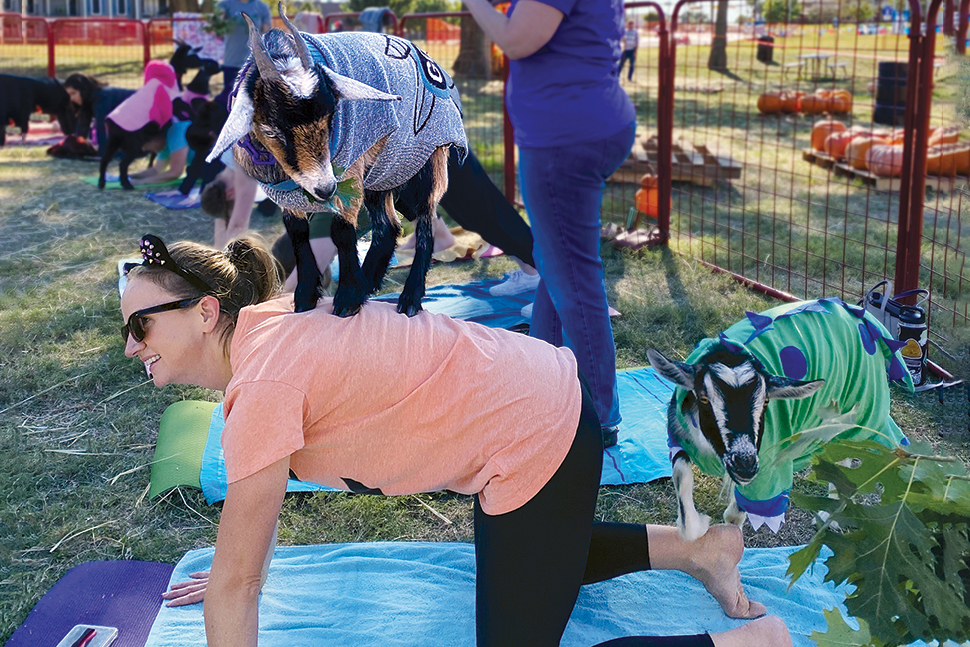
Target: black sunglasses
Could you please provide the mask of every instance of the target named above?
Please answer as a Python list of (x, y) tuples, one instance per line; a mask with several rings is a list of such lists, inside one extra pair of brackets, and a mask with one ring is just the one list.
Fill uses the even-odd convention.
[(195, 298), (184, 299), (163, 304), (136, 311), (129, 316), (127, 323), (121, 329), (124, 344), (127, 345), (129, 335), (137, 342), (143, 342), (146, 332), (144, 326), (144, 317), (147, 315), (187, 308), (199, 302), (202, 297), (193, 297)]

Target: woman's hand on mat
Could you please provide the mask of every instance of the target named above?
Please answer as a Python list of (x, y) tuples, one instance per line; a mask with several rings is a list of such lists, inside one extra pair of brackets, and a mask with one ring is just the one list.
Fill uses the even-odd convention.
[(203, 571), (201, 572), (194, 572), (189, 575), (193, 580), (176, 583), (171, 585), (170, 590), (162, 594), (163, 599), (167, 600), (166, 606), (171, 607), (182, 606), (201, 602), (204, 598), (209, 576), (209, 571)]

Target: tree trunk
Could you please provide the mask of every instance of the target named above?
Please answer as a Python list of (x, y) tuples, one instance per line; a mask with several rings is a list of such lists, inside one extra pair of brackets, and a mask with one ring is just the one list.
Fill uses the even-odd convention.
[(169, 4), (170, 10), (170, 16), (177, 12), (199, 12), (199, 6), (197, 0), (170, 0)]
[[(469, 78), (487, 79), (491, 78), (491, 43), (471, 16), (460, 17), (460, 50), (454, 62), (454, 75)], [(466, 10), (462, 4), (462, 11)]]
[(728, 4), (727, 0), (719, 0), (718, 3), (714, 37), (712, 43), (708, 64), (708, 69), (722, 71), (727, 70), (728, 65), (726, 48), (727, 46), (727, 40)]

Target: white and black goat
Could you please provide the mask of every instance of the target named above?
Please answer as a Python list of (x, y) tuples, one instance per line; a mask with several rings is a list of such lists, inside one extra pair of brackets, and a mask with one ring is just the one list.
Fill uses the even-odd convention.
[[(284, 209), (284, 224), (294, 246), (298, 276), (294, 307), (299, 313), (316, 307), (320, 274), (309, 246), (307, 214), (323, 211), (336, 212), (330, 235), (338, 251), (340, 277), (333, 304), (333, 313), (345, 317), (357, 312), (369, 294), (380, 287), (401, 229), (394, 208), (416, 222), (415, 259), (398, 303), (398, 310), (410, 316), (420, 311), (433, 247), (433, 222), (438, 201), (447, 188), (447, 150), (453, 144), (464, 154), (467, 147), (458, 96), (452, 79), (413, 43), (391, 35), (359, 32), (345, 32), (319, 35), (301, 34), (286, 18), (281, 2), (279, 11), (289, 33), (275, 29), (261, 36), (250, 21), (251, 56), (237, 78), (230, 117), (209, 157), (211, 161), (233, 144), (236, 164), (260, 183), (270, 198)], [(372, 243), (361, 268), (357, 255), (355, 227), (360, 205), (367, 207), (373, 227)]]
[(848, 306), (836, 298), (785, 305), (759, 314), (752, 313), (716, 338), (703, 340), (686, 362), (677, 362), (652, 349), (646, 352), (652, 367), (677, 386), (668, 408), (668, 431), (674, 488), (678, 506), (678, 529), (685, 540), (695, 540), (706, 533), (710, 521), (694, 507), (692, 461), (705, 473), (724, 477), (730, 496), (723, 520), (741, 526), (750, 513), (755, 528), (766, 522), (775, 531), (784, 519), (794, 471), (805, 466), (816, 445), (797, 457), (775, 460), (781, 443), (797, 433), (821, 426), (824, 415), (850, 415), (838, 437), (874, 439), (891, 446), (908, 443), (889, 415), (889, 379), (908, 379), (897, 352), (899, 345), (877, 321), (860, 308)]
[[(694, 505), (692, 493), (694, 484), (690, 457), (684, 447), (692, 446), (705, 453), (712, 453), (720, 459), (725, 473), (735, 484), (746, 485), (757, 476), (766, 409), (770, 399), (799, 398), (810, 396), (822, 385), (822, 381), (802, 382), (771, 375), (751, 355), (734, 352), (719, 344), (693, 364), (672, 361), (654, 349), (647, 350), (648, 360), (658, 373), (689, 392), (682, 402), (672, 399), (668, 409), (668, 437), (676, 443), (671, 445), (672, 478), (678, 507), (677, 526), (683, 538), (692, 541), (704, 535), (709, 527), (709, 517), (698, 513)], [(726, 522), (742, 525), (747, 514), (738, 507), (734, 488), (729, 488), (729, 501), (723, 517)], [(685, 418), (689, 425), (681, 424)]]

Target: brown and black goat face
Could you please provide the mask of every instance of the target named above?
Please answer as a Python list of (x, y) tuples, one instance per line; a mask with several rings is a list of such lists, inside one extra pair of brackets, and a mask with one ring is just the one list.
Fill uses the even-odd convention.
[[(326, 82), (318, 76), (316, 71), (297, 68), (285, 72), (274, 78), (260, 74), (253, 84), (252, 94), (254, 110), (251, 134), (276, 160), (286, 174), (317, 201), (328, 201), (336, 191), (337, 181), (330, 162), (330, 123), (336, 107), (336, 98)], [(278, 115), (287, 115), (281, 120)]]
[(655, 350), (648, 350), (649, 362), (660, 374), (688, 392), (681, 405), (681, 412), (692, 428), (693, 439), (700, 449), (711, 451), (719, 457), (726, 472), (735, 483), (745, 486), (757, 476), (759, 465), (758, 457), (764, 432), (765, 416), (770, 399), (798, 399), (810, 396), (825, 382), (820, 380), (806, 382), (768, 374), (758, 360), (745, 354), (737, 354), (720, 348), (708, 354), (695, 364), (674, 362)]
[[(212, 160), (234, 143), (247, 137), (255, 141), (296, 185), (317, 201), (328, 201), (337, 190), (337, 182), (330, 160), (330, 142), (331, 124), (339, 101), (357, 100), (396, 101), (401, 99), (334, 72), (324, 65), (314, 62), (303, 37), (286, 17), (281, 4), (280, 14), (290, 33), (275, 29), (262, 36), (248, 17), (253, 64), (246, 67), (239, 82), (231, 113), (208, 160)], [(257, 180), (263, 181), (258, 171), (260, 151), (252, 152), (252, 164), (245, 164), (244, 169)]]

